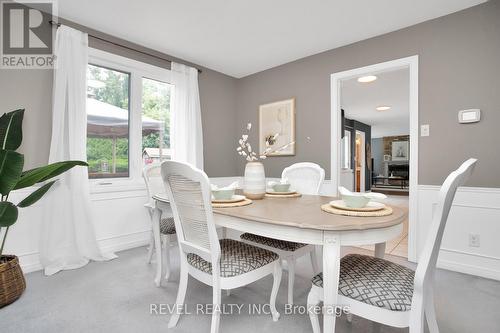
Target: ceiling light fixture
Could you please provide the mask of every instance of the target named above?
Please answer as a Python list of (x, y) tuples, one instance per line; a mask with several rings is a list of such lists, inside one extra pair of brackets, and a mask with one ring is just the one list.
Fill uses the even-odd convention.
[(386, 111), (392, 108), (389, 106), (380, 106), (375, 108), (377, 109), (375, 110), (380, 111)]
[(358, 82), (363, 83), (369, 83), (374, 81), (377, 80), (377, 76), (372, 75), (368, 75), (368, 76), (359, 77), (357, 80)]

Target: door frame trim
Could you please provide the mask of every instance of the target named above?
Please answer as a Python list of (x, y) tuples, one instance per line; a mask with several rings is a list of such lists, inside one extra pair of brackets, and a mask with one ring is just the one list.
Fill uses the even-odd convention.
[(418, 220), (418, 150), (419, 128), (418, 81), (418, 55), (412, 56), (349, 70), (331, 74), (331, 177), (335, 189), (338, 189), (341, 168), (340, 163), (341, 139), (341, 101), (340, 97), (341, 89), (341, 80), (362, 76), (363, 75), (380, 73), (389, 70), (395, 70), (405, 68), (409, 68), (409, 102), (410, 124), (410, 174), (409, 209), (408, 260), (410, 261), (417, 262), (417, 229), (416, 224)]

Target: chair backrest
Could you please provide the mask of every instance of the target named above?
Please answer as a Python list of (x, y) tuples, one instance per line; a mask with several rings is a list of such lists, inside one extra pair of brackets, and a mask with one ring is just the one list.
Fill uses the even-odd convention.
[(294, 189), (300, 193), (305, 194), (309, 194), (314, 195), (319, 194), (320, 188), (324, 181), (325, 177), (325, 171), (318, 165), (314, 163), (304, 162), (300, 163), (296, 163), (284, 169), (282, 173), (282, 178), (287, 178)]
[(436, 265), (445, 227), (454, 198), (458, 187), (463, 186), (472, 173), (478, 159), (471, 158), (466, 161), (456, 170), (450, 173), (441, 187), (437, 204), (433, 216), (430, 228), (423, 251), (420, 257), (415, 276), (415, 290), (423, 291), (434, 276)]
[(151, 165), (146, 165), (143, 169), (142, 175), (145, 182), (148, 195), (148, 202), (151, 204), (154, 204), (153, 195), (165, 193), (165, 187), (161, 177), (161, 164), (149, 164)]
[(161, 174), (169, 198), (173, 213), (180, 250), (185, 254), (190, 253), (196, 254), (208, 261), (212, 262), (212, 266), (215, 271), (214, 262), (218, 264), (220, 256), (220, 247), (212, 212), (210, 183), (208, 177), (203, 171), (185, 163), (170, 161), (162, 162), (161, 169)]

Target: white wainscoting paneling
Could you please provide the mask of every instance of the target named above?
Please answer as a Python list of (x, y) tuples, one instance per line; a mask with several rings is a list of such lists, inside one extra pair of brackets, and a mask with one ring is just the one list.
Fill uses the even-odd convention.
[[(446, 227), (438, 261), (438, 267), (469, 274), (500, 280), (500, 188), (485, 188), (461, 187), (457, 192)], [(440, 186), (419, 185), (419, 200), (417, 234), (417, 253), (420, 253), (423, 247), (434, 209), (436, 205)], [(469, 234), (480, 235), (480, 247), (469, 247)]]
[[(145, 245), (149, 243), (151, 226), (149, 215), (143, 206), (147, 201), (147, 193), (144, 186), (128, 190), (124, 189), (120, 190), (110, 188), (109, 191), (102, 190), (91, 193), (91, 204), (95, 219), (95, 230), (98, 243), (103, 251), (119, 251)], [(18, 222), (10, 228), (5, 247), (4, 252), (17, 255), (20, 259), (21, 265), (25, 273), (40, 270), (41, 266), (39, 260), (39, 238), (41, 227), (41, 217), (45, 200), (41, 199), (38, 203), (30, 207), (19, 210), (20, 214)], [(12, 192), (9, 199), (16, 203), (32, 192), (35, 188), (29, 188)]]

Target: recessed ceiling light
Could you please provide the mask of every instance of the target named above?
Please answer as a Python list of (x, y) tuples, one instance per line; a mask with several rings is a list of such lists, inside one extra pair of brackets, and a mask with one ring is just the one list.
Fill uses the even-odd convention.
[(363, 83), (367, 83), (372, 82), (376, 80), (377, 80), (377, 76), (372, 75), (368, 75), (368, 76), (359, 77), (357, 80), (358, 82)]
[(386, 111), (392, 108), (389, 106), (380, 106), (375, 108), (377, 109), (375, 110), (380, 111)]

